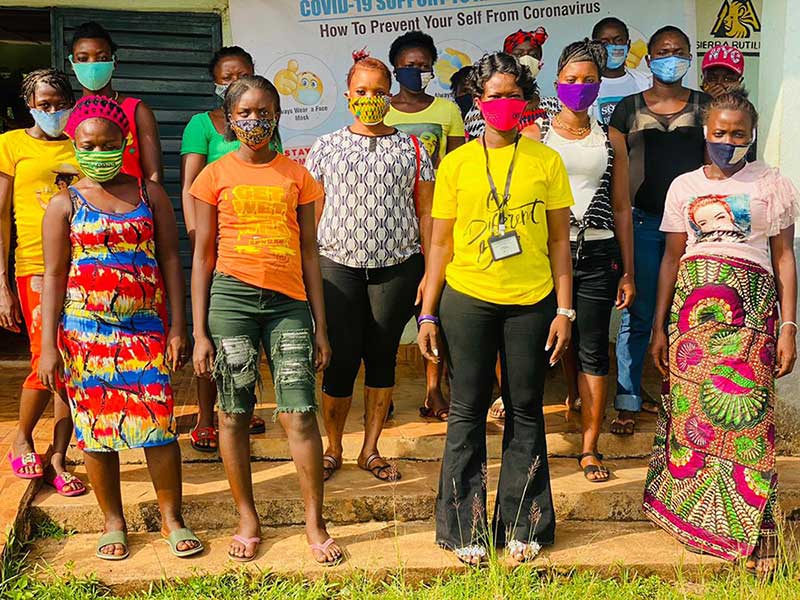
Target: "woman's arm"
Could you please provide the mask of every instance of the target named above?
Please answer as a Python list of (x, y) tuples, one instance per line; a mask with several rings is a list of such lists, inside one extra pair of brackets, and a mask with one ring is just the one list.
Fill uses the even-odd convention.
[[(438, 311), (439, 303), (445, 280), (445, 271), (453, 256), (453, 234), (455, 219), (433, 219), (431, 241), (426, 257), (425, 286), (423, 293), (421, 315), (435, 315)], [(418, 337), (418, 343), (424, 357), (433, 362), (439, 362), (439, 357), (437, 335), (437, 327), (431, 323), (423, 323), (420, 327)]]
[(673, 297), (681, 258), (686, 251), (687, 233), (666, 233), (666, 246), (659, 273), (656, 302), (651, 336), (650, 353), (656, 366), (663, 376), (668, 376), (668, 341), (666, 335), (666, 323)]
[(331, 348), (328, 340), (323, 288), (317, 241), (315, 209), (317, 202), (302, 205), (298, 206), (298, 221), (300, 232), (300, 238), (303, 278), (315, 325), (315, 368), (322, 371), (328, 366), (331, 356)]
[(446, 153), (449, 153), (456, 149), (465, 143), (465, 139), (464, 136), (448, 136), (446, 146)]
[[(784, 229), (776, 236), (770, 238), (772, 262), (775, 276), (782, 323), (797, 321), (797, 280), (796, 261), (793, 248), (794, 230), (794, 225)], [(780, 378), (792, 372), (797, 356), (796, 345), (797, 327), (788, 324), (779, 332), (777, 346), (776, 377)]]
[(195, 202), (189, 191), (192, 184), (198, 175), (207, 164), (205, 155), (193, 153), (187, 153), (182, 156), (181, 167), (182, 195), (182, 207), (185, 226), (192, 245), (194, 244), (195, 238)]
[(427, 254), (430, 249), (433, 224), (431, 213), (433, 201), (434, 181), (419, 181), (417, 188), (417, 199), (419, 226), (421, 242), (423, 253)]
[(42, 320), (42, 350), (38, 370), (40, 381), (49, 389), (57, 389), (63, 369), (63, 364), (57, 343), (58, 322), (64, 305), (70, 261), (70, 243), (69, 239), (70, 227), (71, 202), (68, 194), (62, 192), (52, 198), (45, 213), (42, 226), (45, 269), (41, 306)]
[(193, 360), (195, 372), (198, 376), (208, 377), (212, 373), (214, 358), (214, 347), (209, 337), (207, 325), (208, 320), (209, 294), (212, 276), (216, 263), (217, 213), (217, 206), (195, 199), (195, 246), (193, 256), (191, 279), (191, 290), (194, 344)]
[(19, 333), (22, 320), (22, 315), (18, 298), (12, 289), (8, 271), (10, 254), (12, 214), (11, 209), (11, 203), (14, 177), (0, 172), (0, 327)]
[(186, 336), (185, 293), (184, 279), (178, 251), (178, 231), (171, 202), (161, 185), (149, 180), (146, 184), (153, 211), (155, 230), (156, 253), (159, 266), (165, 286), (170, 309), (171, 320), (170, 329), (167, 338), (166, 361), (174, 371), (181, 368), (185, 362), (187, 341)]
[[(573, 301), (572, 286), (573, 271), (571, 258), (570, 237), (570, 208), (560, 208), (546, 211), (548, 227), (548, 248), (552, 275), (559, 308), (571, 309)], [(551, 366), (558, 362), (568, 346), (571, 336), (571, 323), (566, 316), (557, 315), (551, 325), (546, 347), (546, 351), (555, 345), (550, 360)]]
[(609, 136), (614, 153), (611, 182), (611, 203), (614, 216), (615, 234), (620, 250), (623, 267), (623, 272), (618, 287), (616, 303), (617, 310), (621, 310), (630, 306), (635, 296), (632, 209), (630, 200), (628, 155), (625, 140), (621, 133), (615, 129), (609, 129)]
[(137, 107), (135, 115), (139, 144), (141, 165), (144, 178), (159, 183), (163, 182), (162, 161), (162, 153), (157, 122), (152, 111), (143, 101)]

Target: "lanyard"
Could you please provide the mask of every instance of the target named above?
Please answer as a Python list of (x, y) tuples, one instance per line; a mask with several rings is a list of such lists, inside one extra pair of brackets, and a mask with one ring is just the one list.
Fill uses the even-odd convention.
[(491, 192), (491, 195), (499, 211), (499, 217), (498, 228), (501, 235), (505, 234), (505, 209), (510, 197), (510, 187), (515, 161), (517, 148), (520, 137), (518, 133), (515, 139), (513, 152), (508, 171), (504, 188), (504, 195), (501, 203), (498, 195), (496, 186), (490, 171), (488, 151), (485, 140), (485, 136), (482, 136), (483, 149), (486, 161), (486, 173)]

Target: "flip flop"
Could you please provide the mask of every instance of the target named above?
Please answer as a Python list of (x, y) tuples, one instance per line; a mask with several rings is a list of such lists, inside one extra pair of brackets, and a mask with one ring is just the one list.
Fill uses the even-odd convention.
[(266, 432), (266, 423), (264, 419), (254, 414), (251, 418), (249, 426), (249, 435), (254, 435), (261, 434)]
[(324, 454), (322, 458), (323, 464), (323, 481), (326, 481), (332, 477), (335, 472), (341, 467), (341, 463), (332, 455)]
[(447, 422), (449, 414), (449, 408), (443, 408), (436, 411), (427, 406), (422, 405), (419, 409), (419, 413), (421, 417), (431, 419), (436, 419), (442, 422)]
[(258, 548), (261, 541), (260, 537), (256, 536), (249, 538), (245, 538), (237, 534), (231, 538), (246, 547), (251, 544), (256, 544), (254, 551), (253, 556), (249, 557), (244, 556), (242, 557), (237, 557), (228, 552), (229, 559), (239, 562), (249, 562), (255, 559), (258, 552)]
[(382, 466), (369, 467), (376, 460), (383, 458), (377, 453), (370, 455), (365, 462), (365, 466), (361, 468), (371, 473), (377, 480), (384, 482), (395, 482), (401, 480), (401, 475), (398, 471), (394, 470), (394, 477), (390, 474), (385, 477), (380, 476), (388, 469), (392, 469), (394, 467), (388, 463)]
[(658, 415), (660, 410), (660, 403), (652, 399), (644, 399), (641, 407), (641, 411), (649, 414)]
[[(603, 461), (603, 455), (596, 452), (587, 452), (579, 455), (577, 459), (579, 468), (582, 468), (585, 479), (592, 483), (605, 483), (609, 481), (610, 477), (610, 471), (605, 466), (589, 465), (585, 467), (581, 467), (582, 460), (587, 457), (593, 457), (600, 461)], [(605, 474), (608, 476), (604, 479), (588, 477), (595, 474)]]
[[(168, 544), (173, 555), (180, 558), (186, 558), (200, 553), (205, 549), (198, 537), (188, 528), (181, 528), (173, 531), (166, 536), (162, 535), (164, 541)], [(194, 541), (198, 543), (197, 547), (181, 551), (177, 549), (179, 542)]]
[(493, 402), (488, 412), (490, 418), (498, 420), (505, 420), (505, 408), (502, 399), (502, 395)]
[[(506, 544), (506, 551), (511, 558), (520, 564), (533, 561), (538, 555), (542, 548), (540, 544), (534, 541), (527, 543), (517, 540), (512, 540)], [(524, 558), (520, 561), (512, 556), (520, 553)]]
[[(190, 442), (193, 449), (199, 452), (208, 453), (213, 453), (218, 451), (218, 440), (217, 433), (214, 427), (204, 427), (200, 428), (196, 428), (190, 432)], [(216, 445), (212, 447), (205, 445), (200, 445), (201, 440), (202, 441), (212, 442)]]
[[(51, 485), (55, 488), (58, 494), (65, 497), (72, 497), (79, 496), (86, 493), (87, 490), (83, 482), (77, 477), (66, 471), (65, 471), (55, 477)], [(79, 489), (74, 489), (70, 491), (64, 491), (64, 487), (70, 484), (74, 486), (79, 485)]]
[[(104, 533), (99, 540), (96, 547), (96, 557), (103, 560), (114, 561), (124, 560), (130, 555), (129, 551), (127, 533), (124, 531), (118, 530)], [(106, 554), (99, 552), (103, 547), (115, 544), (122, 545), (125, 547), (125, 553), (122, 555)]]
[[(633, 435), (635, 431), (636, 421), (633, 419), (623, 419), (615, 418), (611, 423), (611, 433), (615, 435), (625, 436), (629, 436)], [(617, 425), (623, 429), (620, 431), (614, 431), (613, 426)]]
[[(468, 566), (477, 568), (483, 566), (488, 562), (486, 549), (484, 547), (477, 545), (472, 545), (454, 549), (453, 552), (459, 561)], [(478, 557), (478, 563), (473, 563), (469, 561), (469, 557)]]
[(22, 455), (16, 458), (12, 457), (10, 450), (7, 457), (15, 476), (19, 478), (29, 480), (42, 478), (44, 469), (42, 468), (40, 473), (26, 473), (19, 471), (27, 466), (34, 466), (38, 465), (42, 467), (42, 460), (40, 455), (34, 452), (30, 452)]
[[(333, 538), (329, 537), (324, 543), (320, 544), (310, 544), (309, 547), (312, 550), (316, 550), (320, 552), (324, 555), (327, 550), (334, 542)], [(327, 567), (331, 567), (335, 566), (339, 564), (343, 561), (344, 557), (343, 551), (338, 558), (328, 561), (320, 561), (315, 558), (315, 560), (319, 565)]]

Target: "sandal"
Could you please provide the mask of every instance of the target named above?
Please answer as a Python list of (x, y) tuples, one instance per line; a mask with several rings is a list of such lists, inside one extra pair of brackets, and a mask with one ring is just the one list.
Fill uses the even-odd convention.
[[(104, 533), (99, 540), (96, 547), (96, 557), (103, 560), (113, 561), (117, 561), (125, 559), (130, 555), (129, 551), (127, 533), (121, 530)], [(125, 549), (124, 555), (119, 555), (102, 553), (101, 549), (107, 546), (113, 545), (123, 545)]]
[(615, 418), (612, 422), (610, 428), (611, 434), (618, 435), (630, 436), (634, 434), (636, 425), (636, 421), (630, 418), (626, 419)]
[(264, 419), (254, 414), (251, 418), (249, 426), (249, 435), (254, 435), (261, 434), (266, 432), (266, 423)]
[(393, 473), (389, 473), (385, 476), (382, 475), (388, 470), (394, 469), (393, 465), (387, 462), (385, 465), (373, 467), (369, 466), (377, 460), (384, 460), (377, 452), (368, 457), (362, 469), (371, 472), (375, 478), (383, 482), (395, 482), (401, 480), (401, 474), (395, 469)]
[[(476, 567), (483, 566), (487, 561), (487, 551), (483, 546), (475, 545), (470, 545), (454, 549), (453, 551), (458, 560), (467, 566)], [(470, 558), (478, 558), (477, 562), (472, 562)]]
[[(582, 467), (582, 460), (587, 457), (593, 457), (600, 461), (603, 461), (603, 455), (596, 452), (587, 452), (579, 455), (577, 459), (579, 468), (582, 468), (584, 476), (587, 480), (593, 483), (606, 483), (610, 478), (610, 471), (605, 466), (589, 465)], [(597, 475), (597, 474), (606, 476), (604, 478), (598, 477), (591, 478), (590, 475)]]
[(500, 396), (493, 402), (490, 408), (488, 413), (491, 418), (498, 420), (505, 420), (505, 408), (503, 403), (502, 396)]
[(335, 472), (337, 470), (341, 468), (341, 462), (331, 455), (324, 454), (322, 458), (323, 464), (323, 481), (327, 481)]
[(652, 399), (648, 398), (643, 400), (641, 408), (641, 411), (649, 414), (658, 415), (660, 410), (660, 403)]
[[(197, 536), (189, 528), (181, 528), (173, 531), (166, 536), (162, 533), (163, 540), (168, 544), (173, 555), (180, 558), (186, 558), (200, 553), (205, 549)], [(178, 550), (178, 544), (181, 542), (187, 542), (192, 541), (199, 543), (196, 547), (183, 550)]]
[[(212, 453), (218, 451), (218, 443), (217, 432), (214, 427), (204, 427), (200, 428), (196, 428), (190, 432), (190, 439), (192, 448), (197, 451), (207, 453)], [(215, 444), (213, 446), (207, 445), (211, 443)], [(205, 442), (205, 444), (201, 444), (201, 442)]]
[[(59, 495), (66, 497), (74, 497), (84, 494), (87, 490), (83, 482), (77, 477), (66, 471), (64, 471), (53, 479), (52, 483), (48, 482), (48, 484), (53, 486)], [(70, 485), (74, 488), (69, 491), (64, 491), (64, 487)]]
[(255, 559), (261, 539), (260, 537), (256, 536), (249, 538), (245, 538), (237, 534), (234, 534), (231, 539), (242, 544), (246, 549), (248, 545), (255, 544), (253, 555), (249, 557), (245, 556), (239, 557), (232, 555), (229, 549), (228, 555), (230, 559), (239, 562), (249, 562)]
[[(323, 544), (310, 544), (309, 547), (312, 551), (316, 550), (324, 555), (330, 546), (335, 543), (333, 539), (329, 537)], [(344, 558), (343, 551), (339, 556), (331, 560), (324, 560), (320, 561), (315, 558), (315, 560), (319, 565), (327, 567), (332, 567), (341, 563)]]
[(44, 469), (42, 468), (40, 473), (26, 473), (21, 470), (28, 466), (38, 466), (42, 467), (42, 460), (40, 455), (34, 452), (30, 452), (22, 455), (16, 458), (12, 458), (12, 454), (9, 450), (8, 459), (15, 476), (19, 478), (29, 480), (42, 478)]
[[(533, 561), (539, 554), (542, 548), (540, 544), (534, 541), (527, 543), (517, 540), (512, 540), (506, 544), (506, 550), (508, 554), (512, 559), (521, 564)], [(513, 556), (517, 555), (521, 554), (524, 558), (520, 561)]]
[(449, 408), (443, 408), (435, 411), (427, 406), (424, 405), (419, 408), (419, 413), (422, 418), (433, 419), (437, 419), (442, 422), (447, 422), (449, 414)]
[[(759, 572), (757, 568), (760, 560), (777, 559), (777, 550), (776, 543), (772, 542), (764, 542), (763, 539), (759, 539), (752, 554), (746, 559), (745, 568), (746, 572), (751, 575), (757, 577), (769, 578), (773, 576), (778, 566), (777, 562), (770, 571)], [(752, 560), (753, 562), (752, 567), (747, 564)], [(763, 550), (765, 544), (767, 548)]]

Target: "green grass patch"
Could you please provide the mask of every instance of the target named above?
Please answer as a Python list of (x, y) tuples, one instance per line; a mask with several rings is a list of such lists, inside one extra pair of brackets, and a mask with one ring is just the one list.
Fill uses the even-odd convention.
[(44, 518), (35, 520), (32, 524), (31, 535), (31, 541), (42, 539), (52, 539), (58, 541), (68, 538), (76, 532), (65, 529), (57, 523), (46, 517)]

